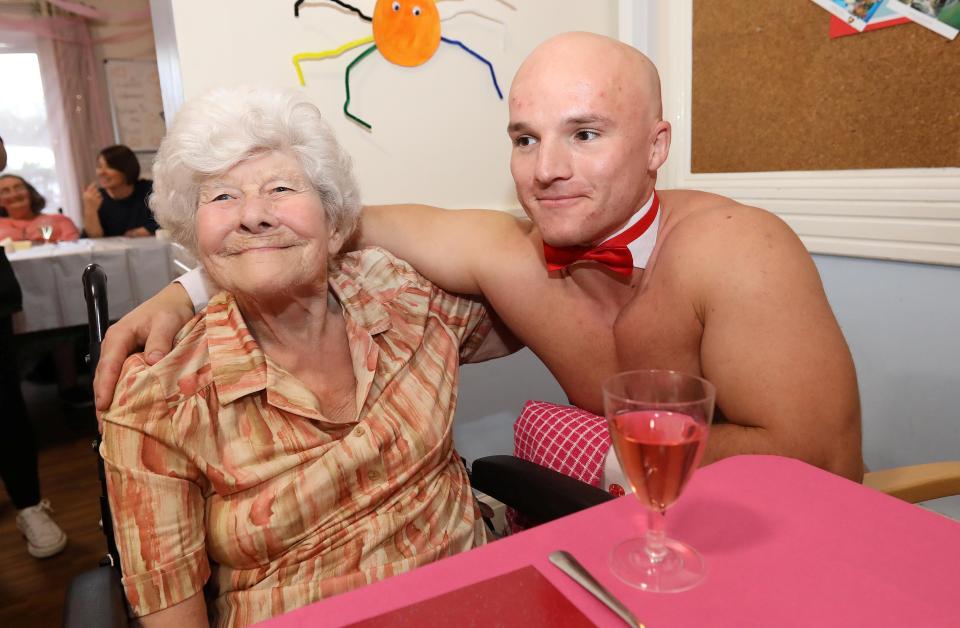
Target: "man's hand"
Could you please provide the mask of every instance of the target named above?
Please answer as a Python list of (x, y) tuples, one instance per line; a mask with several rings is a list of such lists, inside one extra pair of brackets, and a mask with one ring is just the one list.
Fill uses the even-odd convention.
[(172, 348), (175, 335), (194, 315), (192, 303), (185, 290), (177, 283), (172, 283), (148, 300), (140, 305), (109, 328), (101, 346), (101, 353), (94, 380), (95, 405), (98, 411), (105, 411), (110, 407), (123, 364), (127, 357), (143, 347), (147, 363), (152, 365), (164, 357)]

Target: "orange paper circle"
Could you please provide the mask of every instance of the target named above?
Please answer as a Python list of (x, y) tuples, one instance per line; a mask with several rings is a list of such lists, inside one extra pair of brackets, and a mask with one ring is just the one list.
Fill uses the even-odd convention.
[(438, 11), (434, 0), (378, 0), (375, 7), (372, 22), (374, 40), (379, 51), (386, 59), (395, 64), (410, 67), (423, 64), (431, 58), (439, 46), (441, 35), (441, 25)]

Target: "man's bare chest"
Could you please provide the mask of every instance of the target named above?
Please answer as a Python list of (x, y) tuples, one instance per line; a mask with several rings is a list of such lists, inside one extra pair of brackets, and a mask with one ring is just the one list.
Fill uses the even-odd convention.
[(573, 404), (602, 413), (602, 381), (617, 371), (633, 368), (672, 368), (699, 371), (698, 347), (700, 327), (673, 295), (657, 286), (621, 286), (619, 294), (599, 293), (601, 298), (556, 282), (537, 283), (515, 291), (507, 298), (489, 300), (511, 331), (544, 362), (564, 389)]

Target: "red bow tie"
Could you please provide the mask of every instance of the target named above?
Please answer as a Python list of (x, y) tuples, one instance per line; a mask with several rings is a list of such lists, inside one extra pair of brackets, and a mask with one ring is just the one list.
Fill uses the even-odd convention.
[(646, 232), (656, 217), (659, 209), (659, 199), (654, 191), (653, 200), (649, 209), (641, 219), (622, 233), (594, 247), (575, 246), (563, 247), (554, 247), (544, 242), (543, 247), (548, 270), (553, 271), (560, 270), (578, 261), (594, 261), (606, 266), (616, 273), (629, 276), (634, 268), (632, 254), (627, 246)]

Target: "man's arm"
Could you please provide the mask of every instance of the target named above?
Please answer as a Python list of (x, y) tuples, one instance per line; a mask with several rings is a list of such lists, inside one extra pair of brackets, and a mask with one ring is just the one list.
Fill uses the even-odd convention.
[(448, 210), (422, 205), (387, 205), (364, 207), (356, 241), (357, 247), (378, 246), (407, 261), (421, 274), (444, 290), (456, 293), (482, 295), (485, 274), (495, 266), (492, 262), (504, 240), (522, 236), (517, 219), (507, 213), (489, 210)]
[(778, 218), (760, 210), (738, 206), (729, 212), (715, 212), (692, 228), (682, 250), (694, 253), (686, 259), (696, 284), (693, 294), (702, 296), (695, 305), (703, 325), (700, 355), (702, 374), (718, 388), (717, 404), (727, 421), (713, 424), (704, 462), (744, 453), (776, 454), (794, 457), (858, 481), (862, 478), (860, 408), (856, 376), (852, 357), (825, 295), (816, 267), (797, 236)]
[[(446, 291), (467, 294), (481, 295), (483, 279), (495, 267), (490, 258), (511, 239), (525, 237), (515, 218), (503, 212), (483, 210), (446, 210), (420, 205), (394, 205), (364, 207), (360, 228), (354, 242), (355, 247), (378, 246), (411, 263), (417, 271)], [(96, 409), (103, 411), (109, 408), (124, 359), (143, 345), (148, 364), (154, 364), (171, 350), (175, 334), (194, 314), (194, 303), (180, 284), (171, 284), (126, 315), (109, 328), (103, 344), (94, 382)], [(480, 355), (491, 355), (520, 348), (511, 341), (495, 346), (501, 340), (491, 339)]]

